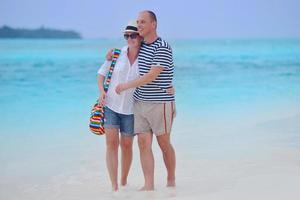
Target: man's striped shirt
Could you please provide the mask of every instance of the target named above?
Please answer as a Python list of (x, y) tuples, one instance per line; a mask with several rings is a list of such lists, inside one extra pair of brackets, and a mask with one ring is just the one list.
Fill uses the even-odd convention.
[(166, 89), (170, 88), (172, 83), (174, 71), (174, 65), (173, 61), (172, 50), (169, 44), (165, 41), (158, 37), (157, 40), (150, 44), (142, 43), (139, 54), (138, 59), (140, 77), (149, 72), (152, 66), (158, 66), (163, 67), (162, 71), (155, 80), (145, 85), (136, 88), (134, 95), (134, 99), (141, 101), (161, 102), (170, 101), (174, 101), (174, 95), (167, 93)]

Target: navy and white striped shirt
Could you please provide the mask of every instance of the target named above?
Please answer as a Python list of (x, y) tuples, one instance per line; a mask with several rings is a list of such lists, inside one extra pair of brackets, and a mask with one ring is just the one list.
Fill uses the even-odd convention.
[(167, 93), (166, 89), (170, 88), (172, 83), (174, 71), (174, 65), (173, 61), (172, 50), (169, 44), (165, 41), (158, 37), (157, 40), (150, 44), (142, 43), (139, 54), (138, 59), (139, 70), (140, 76), (142, 76), (150, 71), (151, 66), (159, 66), (164, 67), (162, 71), (155, 80), (145, 85), (136, 88), (134, 95), (134, 99), (141, 101), (161, 102), (170, 101), (174, 101), (174, 95)]

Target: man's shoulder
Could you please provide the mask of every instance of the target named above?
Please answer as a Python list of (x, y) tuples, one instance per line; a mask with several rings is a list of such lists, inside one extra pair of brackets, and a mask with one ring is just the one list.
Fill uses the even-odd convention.
[(172, 49), (169, 43), (165, 40), (161, 38), (159, 38), (158, 43), (158, 48), (165, 49), (172, 51)]
[(141, 47), (142, 51), (153, 52), (153, 53), (158, 52), (165, 52), (169, 54), (172, 54), (172, 49), (168, 42), (165, 40), (159, 37), (158, 36), (157, 40), (150, 44), (148, 44), (142, 43)]
[(144, 43), (143, 41), (141, 46), (144, 47), (148, 47), (150, 46), (158, 48), (161, 47), (171, 48), (171, 47), (168, 42), (160, 37), (158, 37), (154, 42), (150, 44), (148, 44)]
[(168, 42), (162, 38), (160, 36), (158, 41), (160, 42), (161, 46), (165, 46), (166, 47), (170, 46)]

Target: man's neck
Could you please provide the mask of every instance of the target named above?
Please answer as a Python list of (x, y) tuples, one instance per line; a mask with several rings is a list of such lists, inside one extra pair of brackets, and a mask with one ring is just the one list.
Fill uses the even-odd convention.
[(158, 36), (156, 32), (152, 33), (154, 34), (148, 34), (150, 35), (144, 38), (144, 43), (149, 44), (150, 44), (157, 40)]

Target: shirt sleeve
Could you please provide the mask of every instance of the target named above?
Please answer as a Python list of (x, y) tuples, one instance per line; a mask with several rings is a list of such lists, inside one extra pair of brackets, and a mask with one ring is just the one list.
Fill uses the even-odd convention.
[(159, 47), (156, 51), (154, 55), (154, 58), (151, 65), (154, 66), (162, 66), (163, 68), (167, 68), (167, 69), (171, 67), (172, 65), (172, 52), (170, 48), (164, 47)]
[(111, 62), (112, 61), (108, 61), (106, 60), (98, 70), (97, 74), (104, 75), (102, 76), (106, 76), (106, 75), (108, 72)]

